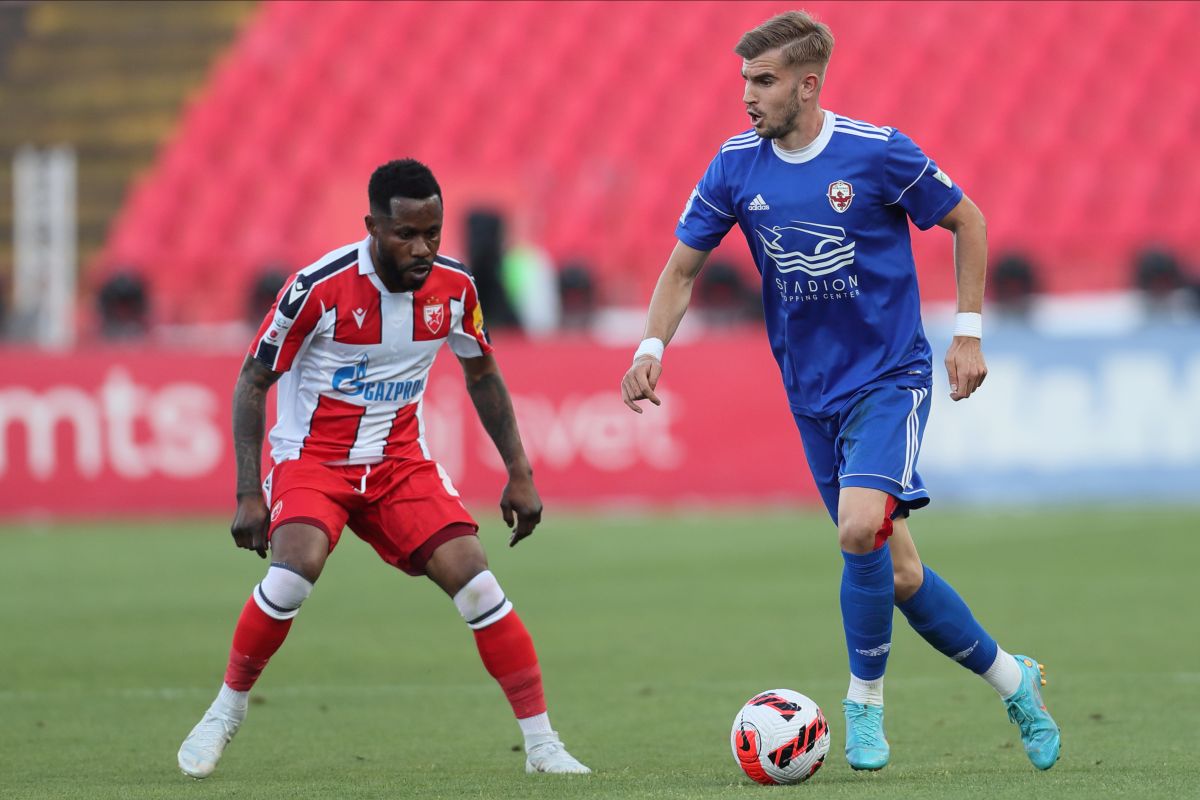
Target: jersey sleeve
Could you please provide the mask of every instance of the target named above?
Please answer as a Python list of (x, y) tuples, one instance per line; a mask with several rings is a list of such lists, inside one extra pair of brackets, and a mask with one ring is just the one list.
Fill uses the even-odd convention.
[(919, 229), (926, 230), (942, 219), (963, 198), (963, 192), (909, 137), (895, 130), (887, 141), (884, 185), (885, 205), (900, 205)]
[(249, 354), (274, 372), (286, 372), (291, 366), (304, 341), (320, 319), (322, 310), (320, 302), (304, 283), (304, 276), (297, 273), (288, 280), (265, 317), (251, 346)]
[(676, 227), (676, 237), (685, 244), (695, 249), (705, 251), (714, 249), (720, 242), (736, 221), (730, 191), (727, 184), (721, 154), (718, 153), (689, 197)]
[(449, 333), (449, 346), (458, 357), (469, 358), (480, 357), (493, 351), (483, 317), (482, 309), (473, 280), (468, 279), (465, 291), (462, 297), (463, 313)]

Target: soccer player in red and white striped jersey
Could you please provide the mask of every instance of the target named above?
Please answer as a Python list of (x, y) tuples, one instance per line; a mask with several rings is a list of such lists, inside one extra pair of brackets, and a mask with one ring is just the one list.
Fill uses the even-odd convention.
[[(549, 723), (537, 657), (529, 634), (490, 570), (473, 521), (444, 469), (432, 459), (424, 439), (421, 405), (430, 368), (441, 345), (448, 343), (460, 362), (476, 412), (507, 467), (509, 478), (501, 498), (502, 517), (513, 530), (510, 546), (533, 533), (543, 508), (519, 434), (509, 395), (495, 360), (472, 277), (461, 263), (438, 254), (443, 218), (441, 190), (428, 167), (408, 158), (378, 167), (369, 182), (368, 238), (333, 251), (291, 277), (258, 331), (235, 387), (233, 432), (237, 463), (237, 512), (231, 528), (237, 546), (271, 557), (271, 565), (240, 613), (221, 691), (177, 753), (182, 772), (198, 779), (210, 775), (245, 716), (250, 689), (282, 642), (347, 525), (388, 563), (412, 575), (426, 575), (450, 596), (474, 634), (481, 658), (508, 698), (526, 740), (526, 772), (586, 773), (591, 771), (568, 753)], [(264, 482), (260, 464), (267, 390), (278, 381), (278, 420), (270, 434), (272, 467)]]

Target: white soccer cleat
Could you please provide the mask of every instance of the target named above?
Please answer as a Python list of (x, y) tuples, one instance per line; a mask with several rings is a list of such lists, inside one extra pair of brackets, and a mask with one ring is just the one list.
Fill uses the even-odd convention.
[(196, 779), (204, 779), (213, 773), (227, 744), (231, 741), (245, 717), (245, 711), (225, 708), (217, 709), (215, 703), (205, 713), (183, 742), (177, 756), (179, 767), (184, 774)]
[(526, 773), (580, 774), (590, 774), (591, 770), (576, 759), (568, 752), (556, 733), (552, 732), (548, 734), (538, 734), (528, 737), (526, 745), (527, 749)]

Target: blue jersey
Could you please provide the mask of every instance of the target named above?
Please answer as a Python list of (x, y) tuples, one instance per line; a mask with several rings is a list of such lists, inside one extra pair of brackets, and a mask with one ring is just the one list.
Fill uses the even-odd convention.
[(924, 231), (942, 219), (961, 200), (963, 193), (910, 138), (898, 131), (853, 120), (826, 111), (821, 134), (799, 151), (784, 151), (751, 130), (726, 141), (690, 197), (675, 231), (679, 241), (698, 250), (712, 250), (736, 222), (742, 229), (762, 278), (767, 331), (794, 413), (820, 418), (833, 414), (857, 391), (875, 382), (896, 379), (914, 387), (931, 384), (931, 350), (922, 328), (917, 281), (907, 219)]

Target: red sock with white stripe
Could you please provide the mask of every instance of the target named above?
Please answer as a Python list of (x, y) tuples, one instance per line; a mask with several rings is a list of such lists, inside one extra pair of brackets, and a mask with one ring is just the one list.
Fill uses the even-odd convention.
[(301, 604), (313, 588), (313, 584), (285, 565), (273, 562), (264, 580), (257, 586), (243, 608), (236, 627), (225, 677), (225, 685), (238, 692), (248, 692), (259, 677), (269, 660), (283, 643)]
[(480, 656), (486, 669), (499, 684), (510, 704), (525, 736), (551, 732), (540, 669), (532, 639), (522, 621), (515, 612), (490, 571), (484, 571), (471, 580), (453, 598), (456, 606), (473, 631)]

